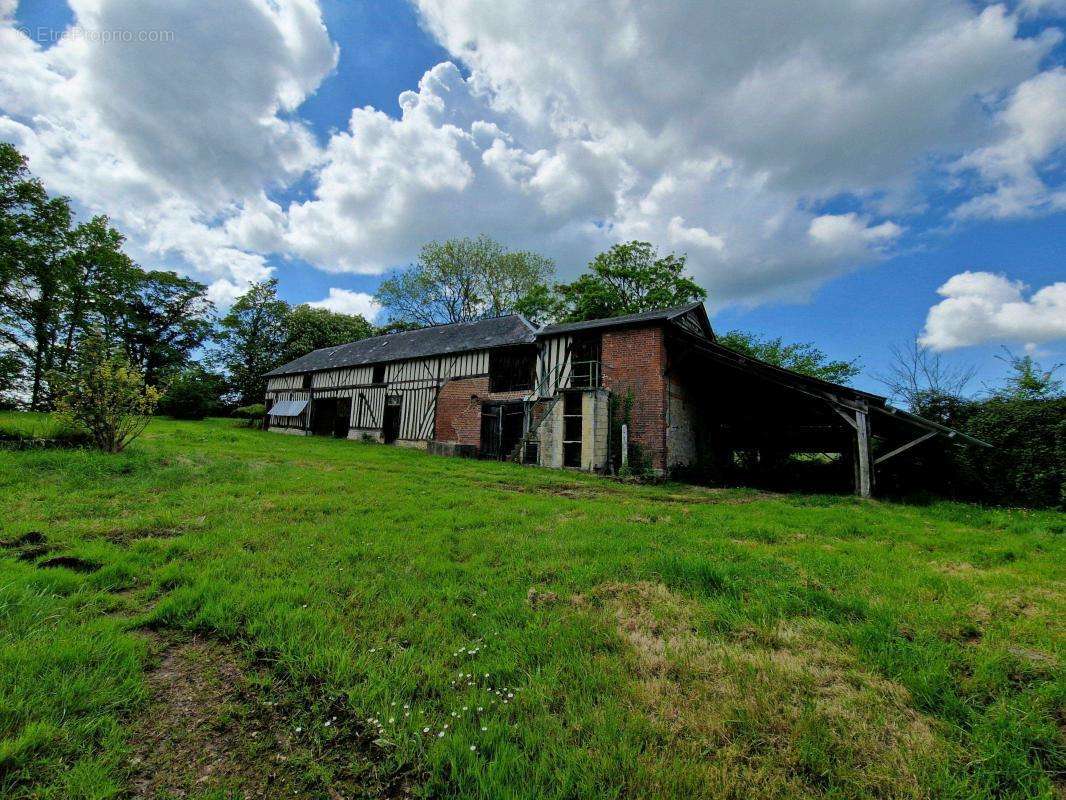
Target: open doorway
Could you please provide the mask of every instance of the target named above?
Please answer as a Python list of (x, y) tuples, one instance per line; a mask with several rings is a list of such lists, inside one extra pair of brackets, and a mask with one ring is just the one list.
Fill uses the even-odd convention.
[(481, 440), (480, 455), (485, 458), (502, 460), (508, 458), (518, 444), (524, 432), (525, 412), (523, 402), (511, 402), (507, 403), (485, 403), (482, 407)]
[(382, 436), (384, 443), (389, 444), (394, 443), (399, 437), (400, 433), (402, 402), (402, 395), (387, 395), (385, 399), (382, 428)]
[(341, 438), (346, 438), (348, 433), (351, 413), (351, 398), (317, 398), (311, 402), (311, 430), (314, 435), (329, 436)]

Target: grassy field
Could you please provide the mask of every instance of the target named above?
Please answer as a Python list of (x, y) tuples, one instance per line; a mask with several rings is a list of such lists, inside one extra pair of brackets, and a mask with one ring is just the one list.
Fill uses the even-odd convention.
[(157, 422), (123, 455), (51, 448), (0, 453), (0, 797), (59, 798), (145, 796), (203, 798), (412, 796), (506, 798), (653, 797), (1066, 797), (1066, 519), (1062, 514), (944, 504), (921, 507), (829, 497), (621, 484), (580, 474), (443, 458), (377, 445), (266, 434), (219, 422)]

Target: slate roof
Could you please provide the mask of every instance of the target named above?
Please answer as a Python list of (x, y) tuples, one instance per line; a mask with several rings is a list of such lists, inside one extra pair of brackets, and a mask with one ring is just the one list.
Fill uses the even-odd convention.
[(575, 332), (610, 327), (622, 327), (650, 322), (668, 321), (697, 309), (702, 309), (704, 304), (700, 301), (664, 309), (658, 309), (620, 316), (578, 322), (547, 325), (540, 329), (539, 335), (550, 335)]
[(531, 343), (535, 341), (536, 328), (520, 315), (509, 315), (477, 321), (440, 325), (409, 331), (402, 331), (314, 351), (268, 372), (267, 376), (300, 373), (449, 354), (488, 348)]

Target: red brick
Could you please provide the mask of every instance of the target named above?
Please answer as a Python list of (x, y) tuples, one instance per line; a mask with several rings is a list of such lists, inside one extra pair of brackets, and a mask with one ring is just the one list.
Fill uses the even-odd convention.
[(631, 417), (630, 441), (639, 445), (648, 458), (653, 469), (666, 470), (666, 353), (663, 330), (659, 327), (631, 328), (605, 332), (602, 336), (601, 350), (603, 382), (622, 404), (628, 390), (632, 392), (633, 402)]
[(447, 381), (441, 389), (437, 402), (435, 428), (435, 440), (443, 442), (456, 442), (480, 447), (481, 403), (488, 395), (488, 376)]

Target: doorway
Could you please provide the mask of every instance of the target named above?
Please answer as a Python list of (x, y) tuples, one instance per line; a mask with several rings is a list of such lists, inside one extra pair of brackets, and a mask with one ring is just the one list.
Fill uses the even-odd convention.
[(480, 455), (484, 458), (503, 460), (508, 458), (519, 442), (524, 432), (525, 412), (523, 402), (511, 402), (509, 403), (485, 403), (482, 407)]
[(351, 398), (320, 398), (312, 401), (311, 406), (311, 432), (315, 435), (346, 438), (348, 433), (351, 413)]
[(399, 438), (401, 421), (402, 395), (387, 395), (385, 399), (382, 427), (382, 434), (383, 442), (387, 444), (392, 444)]

